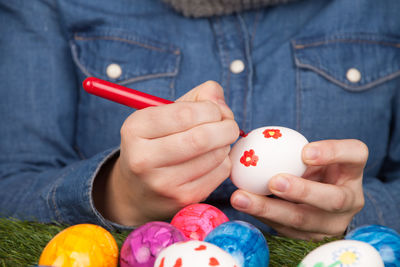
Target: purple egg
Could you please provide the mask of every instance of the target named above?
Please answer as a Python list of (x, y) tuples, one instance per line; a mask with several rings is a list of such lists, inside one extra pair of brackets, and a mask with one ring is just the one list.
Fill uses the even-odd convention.
[(156, 258), (162, 249), (165, 248), (174, 243), (187, 240), (183, 233), (169, 223), (156, 221), (147, 223), (131, 232), (126, 239), (121, 249), (120, 256), (120, 267), (153, 267)]

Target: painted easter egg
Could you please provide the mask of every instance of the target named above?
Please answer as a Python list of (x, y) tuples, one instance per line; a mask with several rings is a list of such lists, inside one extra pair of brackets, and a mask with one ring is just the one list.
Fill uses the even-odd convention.
[(384, 264), (377, 250), (367, 243), (354, 240), (339, 240), (337, 241), (329, 242), (311, 251), (302, 261), (297, 267), (328, 267), (332, 266), (355, 267), (384, 267)]
[(240, 266), (231, 255), (217, 246), (204, 241), (194, 240), (176, 243), (162, 250), (158, 256), (154, 265), (156, 267), (204, 267), (208, 266), (229, 267), (240, 267)]
[(163, 222), (149, 222), (131, 232), (127, 237), (122, 246), (120, 254), (120, 267), (153, 267), (156, 258), (162, 249), (174, 243), (186, 240), (186, 237), (180, 231), (170, 224)]
[(241, 267), (267, 267), (269, 264), (269, 251), (267, 243), (263, 234), (254, 226), (246, 222), (240, 221), (230, 221), (222, 224), (217, 227), (207, 235), (204, 241), (214, 244), (231, 254), (239, 264)]
[(46, 246), (42, 252), (39, 261), (39, 265), (53, 266), (58, 267), (73, 267), (77, 266), (84, 267), (118, 266), (118, 247), (114, 238), (107, 230), (99, 226), (91, 224), (78, 224), (65, 229), (56, 235)]
[(214, 228), (223, 223), (229, 221), (228, 217), (219, 209), (211, 205), (201, 203), (197, 204), (194, 204), (187, 206), (179, 211), (172, 219), (171, 224), (181, 231), (187, 238), (197, 240), (204, 240), (205, 236), (214, 229)]
[(392, 229), (388, 227), (377, 225), (368, 225), (357, 228), (350, 232), (346, 235), (345, 239), (356, 240), (365, 242), (373, 246), (379, 253), (386, 267), (400, 267), (400, 237), (399, 233)]
[(267, 195), (272, 193), (268, 190), (268, 181), (275, 175), (282, 173), (286, 173), (298, 176), (302, 176), (306, 169), (306, 165), (302, 162), (302, 149), (308, 142), (306, 138), (296, 131), (288, 128), (275, 126), (268, 126), (256, 129), (239, 139), (232, 148), (230, 155), (232, 163), (231, 180), (237, 187), (252, 193), (263, 195)]

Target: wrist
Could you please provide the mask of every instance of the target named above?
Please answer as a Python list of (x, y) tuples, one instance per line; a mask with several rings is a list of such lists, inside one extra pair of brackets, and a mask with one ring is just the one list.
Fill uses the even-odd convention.
[(136, 226), (145, 222), (141, 217), (139, 211), (134, 204), (135, 202), (131, 200), (129, 196), (133, 193), (128, 191), (131, 189), (128, 181), (122, 177), (120, 169), (120, 162), (119, 157), (115, 157), (104, 164), (99, 171), (95, 179), (93, 187), (93, 196), (94, 204), (96, 208), (104, 218), (113, 222), (126, 226)]

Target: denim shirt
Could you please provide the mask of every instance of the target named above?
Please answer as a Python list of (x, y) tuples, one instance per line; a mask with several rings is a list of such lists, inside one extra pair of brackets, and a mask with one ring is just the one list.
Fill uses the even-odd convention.
[[(174, 100), (202, 82), (213, 79), (223, 86), (227, 103), (233, 111), (240, 128), (246, 131), (268, 125), (285, 126), (299, 131), (310, 141), (355, 138), (366, 143), (370, 152), (364, 175), (365, 208), (351, 221), (350, 229), (365, 224), (381, 224), (400, 230), (400, 0), (336, 0), (332, 1), (300, 0), (289, 4), (226, 16), (198, 19), (185, 18), (158, 0), (35, 0), (0, 0), (0, 215), (46, 222), (56, 221), (72, 224), (87, 222), (99, 224), (109, 228), (124, 228), (105, 219), (94, 207), (92, 196), (92, 185), (98, 171), (107, 160), (118, 154), (121, 124), (135, 110), (86, 93), (80, 84), (88, 76), (94, 76), (167, 99)], [(235, 188), (228, 178), (206, 201), (225, 211), (229, 218), (249, 221), (267, 232), (268, 227), (250, 216), (236, 211), (230, 206), (229, 199)], [(239, 72), (231, 71), (231, 64), (235, 59), (244, 62), (244, 70)], [(120, 76), (110, 71), (109, 64), (117, 64), (122, 71)]]

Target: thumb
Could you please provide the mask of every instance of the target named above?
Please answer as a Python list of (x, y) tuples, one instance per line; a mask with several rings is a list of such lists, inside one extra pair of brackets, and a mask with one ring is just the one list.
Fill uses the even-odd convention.
[(218, 105), (220, 108), (223, 119), (235, 119), (232, 111), (225, 102), (224, 93), (223, 89), (217, 82), (213, 81), (207, 81), (194, 88), (175, 101), (211, 101)]

